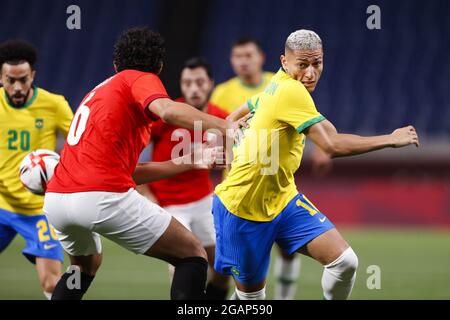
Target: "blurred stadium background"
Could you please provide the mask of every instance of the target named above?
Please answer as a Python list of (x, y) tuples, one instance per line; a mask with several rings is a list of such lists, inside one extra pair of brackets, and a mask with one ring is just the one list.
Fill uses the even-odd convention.
[[(316, 30), (324, 42), (325, 66), (321, 81), (313, 96), (319, 109), (340, 131), (367, 134), (389, 133), (396, 127), (414, 124), (421, 138), (421, 149), (389, 150), (352, 158), (335, 160), (333, 169), (327, 176), (313, 176), (307, 156), (301, 168), (298, 183), (302, 191), (340, 228), (360, 257), (360, 268), (352, 299), (450, 299), (450, 0), (417, 1), (413, 0), (277, 0), (195, 0), (191, 1), (137, 0), (124, 1), (112, 0), (83, 1), (67, 0), (0, 0), (0, 41), (12, 38), (26, 39), (38, 47), (37, 86), (65, 95), (74, 110), (85, 93), (112, 73), (112, 46), (119, 33), (129, 26), (147, 25), (161, 32), (166, 37), (167, 55), (162, 78), (173, 98), (179, 95), (178, 80), (183, 61), (188, 57), (199, 55), (206, 57), (212, 65), (215, 81), (219, 83), (233, 76), (229, 61), (230, 46), (239, 36), (252, 36), (260, 40), (266, 53), (266, 71), (276, 71), (279, 67), (279, 56), (288, 33), (300, 28)], [(105, 240), (105, 262), (86, 299), (169, 299), (169, 284), (166, 266), (161, 262), (134, 255)], [(0, 299), (43, 299), (33, 267), (19, 254), (24, 242), (18, 238), (0, 257)], [(321, 299), (320, 283), (321, 267), (309, 258), (304, 258), (297, 299)], [(73, 3), (81, 8), (81, 30), (67, 30), (66, 25), (66, 8)], [(373, 3), (381, 7), (381, 30), (367, 30), (367, 7)], [(381, 270), (381, 290), (369, 290), (366, 285), (369, 265), (378, 265)], [(269, 282), (268, 298), (271, 298), (273, 280)]]

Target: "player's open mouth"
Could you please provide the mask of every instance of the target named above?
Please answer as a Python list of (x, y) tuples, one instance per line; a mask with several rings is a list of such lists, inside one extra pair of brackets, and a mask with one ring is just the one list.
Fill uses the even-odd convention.
[(12, 97), (13, 102), (16, 103), (20, 103), (24, 101), (24, 97), (20, 96), (22, 97)]

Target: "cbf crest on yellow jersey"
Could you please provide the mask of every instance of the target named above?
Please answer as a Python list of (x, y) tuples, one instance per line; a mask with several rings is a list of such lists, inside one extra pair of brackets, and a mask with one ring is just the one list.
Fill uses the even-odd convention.
[(258, 221), (272, 221), (298, 193), (294, 178), (294, 174), (300, 165), (305, 144), (304, 130), (312, 125), (325, 119), (316, 109), (315, 105), (309, 93), (304, 86), (280, 69), (263, 92), (254, 96), (248, 101), (248, 105), (253, 115), (241, 141), (234, 149), (234, 157), (231, 170), (224, 182), (217, 186), (215, 192), (229, 212), (239, 217), (249, 220)]
[(4, 88), (0, 88), (0, 208), (6, 210), (21, 214), (29, 215), (42, 214), (43, 197), (32, 194), (23, 187), (19, 178), (19, 165), (23, 158), (31, 151), (38, 149), (46, 149), (55, 150), (58, 131), (67, 136), (73, 114), (67, 102), (63, 96), (50, 93), (38, 87), (34, 87), (33, 97), (21, 108), (16, 108), (10, 104), (5, 92)]

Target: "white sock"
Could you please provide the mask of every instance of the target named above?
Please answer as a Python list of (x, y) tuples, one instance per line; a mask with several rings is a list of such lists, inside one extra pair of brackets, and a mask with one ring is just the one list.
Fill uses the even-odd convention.
[(278, 255), (275, 260), (274, 273), (276, 280), (275, 289), (275, 300), (293, 300), (296, 294), (297, 288), (297, 282), (299, 278), (300, 273), (301, 261), (299, 256), (295, 255), (293, 260), (288, 260), (284, 259), (281, 255)]
[(235, 291), (233, 294), (230, 298), (230, 300), (265, 300), (266, 295), (265, 292), (265, 286), (264, 288), (260, 290), (255, 292), (247, 293), (241, 291), (236, 288), (235, 287)]
[(44, 291), (43, 293), (44, 295), (47, 299), (47, 300), (51, 300), (52, 294), (52, 293)]
[(358, 258), (350, 246), (333, 262), (325, 266), (322, 278), (322, 284), (324, 299), (329, 300), (343, 300), (349, 297), (355, 282), (356, 275), (356, 271), (358, 264)]

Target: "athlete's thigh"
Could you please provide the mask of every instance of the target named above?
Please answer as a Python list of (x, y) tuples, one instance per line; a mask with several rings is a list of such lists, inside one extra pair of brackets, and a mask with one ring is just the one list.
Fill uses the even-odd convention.
[(318, 210), (307, 198), (300, 194), (292, 199), (280, 214), (281, 218), (276, 240), (277, 244), (289, 255), (294, 253), (309, 243), (314, 239), (334, 228), (334, 226), (325, 215)]
[(144, 254), (153, 257), (166, 261), (174, 265), (181, 259), (194, 256), (202, 257), (206, 259), (206, 254), (199, 240), (195, 236), (195, 235), (183, 226), (178, 220), (173, 217), (171, 217), (170, 223), (159, 238), (156, 241)]
[(164, 211), (165, 210), (170, 214), (179, 222), (186, 228), (191, 231), (192, 221), (192, 214), (184, 209), (185, 206), (180, 205), (178, 206), (174, 206), (164, 207)]
[(334, 228), (320, 235), (312, 240), (304, 246), (298, 250), (298, 252), (313, 258), (319, 262), (323, 265), (329, 264), (338, 258), (349, 246), (349, 245), (341, 235), (336, 228)]
[(98, 201), (97, 206), (98, 215), (96, 221), (94, 221), (94, 231), (104, 236), (123, 247), (135, 253), (140, 254), (146, 253), (161, 236), (168, 227), (173, 217), (169, 213), (134, 190), (129, 190), (128, 192), (122, 193), (115, 193), (105, 194), (103, 198)]
[(173, 208), (169, 208), (167, 211), (178, 221), (187, 229), (193, 233), (200, 241), (203, 247), (214, 246), (215, 242), (215, 234), (212, 214), (210, 208), (209, 211), (199, 210), (196, 208), (186, 208), (189, 210), (173, 210)]

